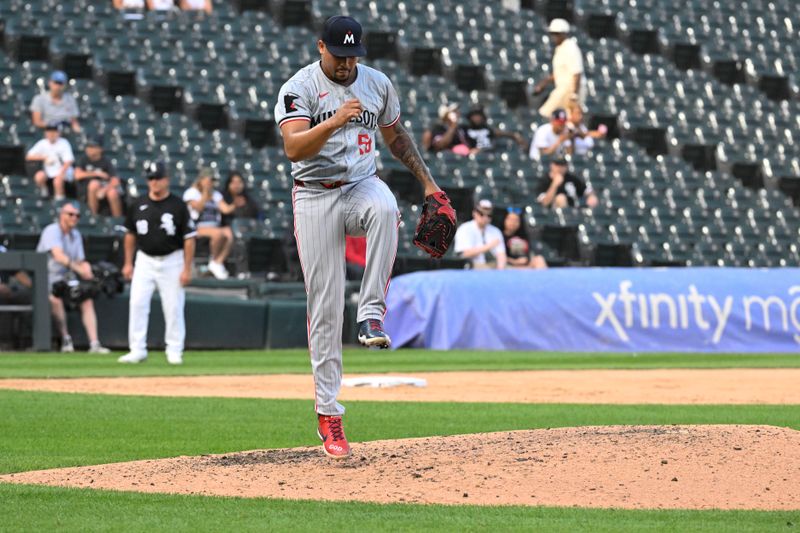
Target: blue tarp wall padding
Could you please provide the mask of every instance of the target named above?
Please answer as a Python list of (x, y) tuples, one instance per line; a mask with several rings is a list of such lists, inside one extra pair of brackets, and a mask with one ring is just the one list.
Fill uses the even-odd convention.
[(447, 270), (411, 273), (393, 279), (387, 297), (386, 329), (396, 347), (414, 347), (440, 349), (535, 350), (569, 351), (796, 352), (800, 354), (800, 268), (765, 269), (708, 267), (704, 268), (555, 268), (546, 270), (468, 271)]

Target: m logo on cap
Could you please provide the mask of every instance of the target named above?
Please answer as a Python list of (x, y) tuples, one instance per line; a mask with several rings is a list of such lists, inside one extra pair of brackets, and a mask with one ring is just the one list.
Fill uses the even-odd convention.
[(355, 44), (354, 39), (353, 33), (350, 31), (348, 31), (344, 38), (343, 44)]

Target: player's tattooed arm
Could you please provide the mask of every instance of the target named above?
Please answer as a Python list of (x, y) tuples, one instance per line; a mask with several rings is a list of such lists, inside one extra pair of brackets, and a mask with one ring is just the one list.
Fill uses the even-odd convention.
[(399, 121), (395, 125), (387, 128), (381, 128), (384, 139), (392, 154), (406, 166), (418, 180), (423, 187), (426, 196), (442, 190), (436, 184), (428, 168), (418, 150), (410, 135)]

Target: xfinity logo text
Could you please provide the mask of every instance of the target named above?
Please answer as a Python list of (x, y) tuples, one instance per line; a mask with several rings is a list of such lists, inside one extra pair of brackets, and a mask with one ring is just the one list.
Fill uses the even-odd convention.
[(794, 341), (800, 345), (800, 285), (790, 286), (785, 297), (775, 295), (764, 296), (752, 295), (741, 296), (702, 294), (693, 283), (689, 285), (686, 293), (640, 292), (633, 291), (633, 283), (627, 279), (619, 282), (619, 291), (606, 294), (591, 292), (599, 308), (594, 324), (599, 327), (610, 326), (621, 341), (630, 341), (629, 331), (636, 329), (654, 329), (667, 328), (675, 330), (691, 330), (696, 329), (712, 332), (711, 342), (716, 345), (723, 337), (732, 317), (744, 317), (744, 331), (760, 329), (765, 332), (789, 332), (791, 325)]

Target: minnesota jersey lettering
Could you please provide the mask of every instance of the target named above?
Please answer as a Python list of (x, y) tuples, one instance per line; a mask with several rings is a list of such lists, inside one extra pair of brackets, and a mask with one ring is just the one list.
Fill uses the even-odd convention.
[(380, 127), (391, 127), (400, 119), (400, 104), (395, 89), (386, 75), (365, 65), (358, 64), (356, 78), (352, 84), (346, 86), (331, 81), (324, 73), (318, 61), (303, 68), (284, 84), (280, 91), (275, 107), (275, 119), (279, 126), (291, 121), (307, 120), (311, 128), (332, 117), (345, 101), (355, 98), (359, 100), (363, 110), (360, 116), (352, 118), (347, 125), (333, 132), (316, 157), (294, 163), (292, 167), (293, 179), (310, 182), (334, 180), (352, 182), (375, 174), (377, 170), (374, 147), (376, 133)]
[[(366, 109), (361, 112), (361, 116), (350, 119), (349, 123), (354, 124), (360, 124), (369, 129), (373, 130), (377, 130), (377, 114)], [(336, 114), (336, 110), (329, 110), (318, 115), (312, 118), (311, 123), (311, 128), (326, 120), (332, 117)]]

